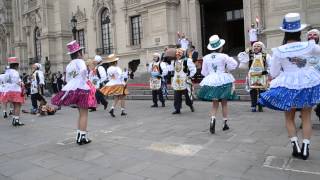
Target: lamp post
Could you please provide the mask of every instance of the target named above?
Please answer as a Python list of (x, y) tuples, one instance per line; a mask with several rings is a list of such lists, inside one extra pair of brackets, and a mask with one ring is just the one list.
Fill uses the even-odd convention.
[(76, 30), (77, 24), (77, 20), (75, 16), (73, 16), (71, 20), (71, 24), (73, 36), (73, 39), (76, 40), (76, 36), (77, 28)]

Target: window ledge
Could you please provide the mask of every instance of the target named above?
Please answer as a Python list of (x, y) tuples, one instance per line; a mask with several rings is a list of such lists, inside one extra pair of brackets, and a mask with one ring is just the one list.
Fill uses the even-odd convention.
[(140, 49), (141, 49), (141, 45), (129, 45), (126, 47), (133, 49), (133, 50)]

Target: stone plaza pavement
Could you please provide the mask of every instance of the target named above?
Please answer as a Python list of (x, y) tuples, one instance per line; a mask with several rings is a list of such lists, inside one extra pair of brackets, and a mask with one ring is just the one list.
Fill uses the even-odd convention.
[[(189, 109), (184, 107), (181, 115), (171, 115), (172, 109), (172, 101), (167, 102), (167, 108), (150, 109), (151, 101), (128, 101), (128, 117), (119, 117), (120, 112), (116, 111), (117, 118), (112, 118), (100, 108), (97, 112), (89, 113), (89, 135), (93, 142), (87, 145), (79, 146), (74, 142), (77, 110), (70, 108), (64, 108), (53, 116), (41, 117), (30, 115), (23, 115), (22, 120), (27, 125), (16, 129), (10, 125), (11, 121), (0, 119), (0, 180), (33, 180), (37, 179), (46, 180), (73, 180), (77, 179), (90, 180), (185, 180), (283, 180), (287, 179), (294, 180), (320, 180), (320, 134), (319, 121), (313, 116), (314, 128), (314, 134), (311, 146), (311, 157), (307, 161), (291, 158), (291, 149), (284, 124), (284, 117), (283, 113), (267, 110), (262, 113), (250, 113), (248, 102), (230, 102), (230, 131), (222, 132), (222, 123), (220, 115), (215, 136), (209, 133), (209, 123), (208, 112), (211, 104), (207, 102), (195, 102), (196, 112), (191, 113)], [(297, 119), (297, 124), (301, 121)]]

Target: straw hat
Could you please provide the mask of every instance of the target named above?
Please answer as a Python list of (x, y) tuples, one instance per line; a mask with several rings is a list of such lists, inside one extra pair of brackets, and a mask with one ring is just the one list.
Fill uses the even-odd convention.
[(119, 60), (118, 56), (117, 58), (115, 54), (111, 54), (108, 56), (107, 57), (103, 62), (104, 63), (110, 63), (114, 62), (119, 61)]

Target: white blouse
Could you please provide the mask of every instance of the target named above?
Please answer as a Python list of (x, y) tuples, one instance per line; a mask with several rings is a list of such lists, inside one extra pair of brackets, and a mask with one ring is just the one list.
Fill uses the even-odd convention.
[(107, 74), (109, 81), (106, 85), (107, 86), (119, 85), (123, 85), (125, 84), (122, 71), (120, 67), (116, 66), (110, 66), (107, 70)]
[(279, 87), (285, 87), (291, 89), (298, 89), (309, 88), (320, 84), (320, 72), (316, 70), (313, 66), (308, 65), (309, 57), (316, 56), (320, 56), (320, 47), (316, 45), (314, 41), (310, 41), (306, 42), (297, 42), (291, 43), (272, 49), (273, 55), (271, 61), (270, 73), (272, 77), (276, 77), (270, 84), (270, 88)]
[(5, 80), (6, 84), (5, 86), (6, 92), (20, 92), (22, 91), (21, 86), (22, 81), (21, 79), (18, 71), (13, 69), (8, 69), (5, 73)]
[(90, 88), (88, 84), (87, 83), (88, 79), (87, 75), (88, 75), (87, 67), (83, 59), (74, 59), (67, 65), (66, 70), (66, 79), (67, 83), (62, 89), (62, 91), (69, 91), (78, 89), (89, 90)]
[(203, 61), (201, 73), (204, 76), (206, 76), (210, 74), (211, 73), (224, 72), (222, 73), (236, 69), (238, 65), (238, 62), (233, 58), (228, 56), (228, 55), (221, 53), (213, 53), (206, 55), (203, 59)]

